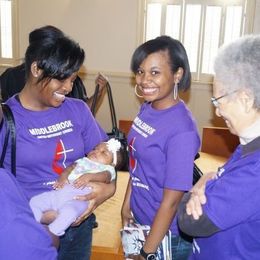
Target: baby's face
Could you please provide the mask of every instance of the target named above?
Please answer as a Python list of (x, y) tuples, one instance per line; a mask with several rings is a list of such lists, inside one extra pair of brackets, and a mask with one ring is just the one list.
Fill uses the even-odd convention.
[(113, 156), (112, 152), (111, 152), (107, 149), (107, 145), (104, 143), (100, 143), (102, 144), (97, 145), (94, 150), (93, 150), (89, 152), (87, 157), (91, 160), (97, 162), (109, 165), (111, 165), (113, 161)]

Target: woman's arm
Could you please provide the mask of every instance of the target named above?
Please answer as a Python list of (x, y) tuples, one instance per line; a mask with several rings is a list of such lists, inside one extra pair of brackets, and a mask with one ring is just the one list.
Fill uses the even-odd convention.
[(116, 190), (116, 183), (117, 182), (113, 181), (112, 182), (108, 184), (100, 182), (93, 182), (89, 183), (88, 187), (92, 188), (92, 192), (89, 194), (75, 197), (75, 199), (89, 201), (89, 204), (87, 209), (78, 219), (73, 225), (78, 225), (85, 219), (100, 205), (108, 199), (113, 196)]
[(188, 215), (192, 215), (192, 217), (196, 220), (203, 214), (202, 209), (202, 205), (206, 203), (206, 199), (205, 192), (206, 184), (209, 180), (214, 179), (217, 173), (215, 172), (209, 172), (211, 173), (204, 174), (199, 180), (193, 187), (190, 192), (192, 194), (186, 205), (186, 212)]
[(215, 172), (211, 172), (203, 175), (200, 179), (194, 186), (188, 194), (185, 194), (182, 200), (178, 209), (178, 223), (181, 230), (185, 233), (192, 236), (209, 236), (221, 230), (211, 221), (207, 215), (203, 212), (202, 205), (206, 203), (207, 199), (205, 193), (206, 183), (210, 180), (215, 178), (216, 174)]
[(178, 205), (181, 200), (184, 193), (180, 191), (177, 191), (168, 189), (164, 189), (163, 199), (155, 217), (148, 236), (145, 243), (143, 247), (145, 252), (156, 252), (157, 249), (159, 245), (163, 239), (168, 230), (177, 211)]
[[(100, 73), (99, 73), (96, 78), (95, 80), (95, 84), (98, 85), (99, 85), (98, 98), (98, 100), (101, 96), (106, 85), (108, 81), (107, 77), (103, 75)], [(92, 105), (94, 98), (94, 93), (92, 96), (87, 99), (87, 103), (90, 108), (92, 107)]]
[(123, 226), (127, 226), (129, 224), (134, 223), (134, 219), (132, 214), (131, 211), (130, 205), (131, 187), (131, 178), (129, 178), (128, 184), (125, 195), (121, 210), (121, 214), (122, 224)]
[(183, 196), (183, 198), (178, 209), (178, 224), (180, 229), (185, 233), (191, 236), (196, 237), (198, 236), (201, 237), (209, 236), (219, 231), (220, 229), (210, 220), (208, 216), (204, 213), (201, 214), (198, 219), (194, 219), (192, 215), (188, 215), (186, 212), (186, 206), (187, 202), (191, 199), (192, 193), (188, 193)]

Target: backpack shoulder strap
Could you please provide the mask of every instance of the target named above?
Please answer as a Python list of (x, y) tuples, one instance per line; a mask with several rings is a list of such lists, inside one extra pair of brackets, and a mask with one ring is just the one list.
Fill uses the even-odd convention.
[[(0, 167), (3, 167), (3, 165), (7, 149), (8, 145), (9, 138), (11, 135), (11, 170), (14, 175), (16, 175), (16, 136), (15, 123), (13, 115), (11, 110), (9, 106), (8, 105), (3, 103), (2, 105), (1, 103), (3, 114), (4, 120), (7, 122), (5, 123), (6, 129), (6, 133), (5, 137), (2, 151), (0, 159)], [(3, 120), (2, 123), (3, 124), (4, 124)]]

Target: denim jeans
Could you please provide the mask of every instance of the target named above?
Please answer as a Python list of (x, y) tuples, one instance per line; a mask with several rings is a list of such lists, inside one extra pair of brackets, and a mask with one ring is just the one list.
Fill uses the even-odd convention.
[(172, 254), (172, 260), (187, 260), (192, 252), (192, 243), (191, 239), (185, 239), (180, 236), (174, 235), (173, 234), (171, 238)]
[(71, 227), (66, 231), (64, 235), (60, 237), (60, 246), (58, 254), (58, 260), (90, 260), (92, 241), (92, 231), (95, 224), (95, 219), (96, 219), (94, 214), (92, 214), (79, 226), (75, 227)]

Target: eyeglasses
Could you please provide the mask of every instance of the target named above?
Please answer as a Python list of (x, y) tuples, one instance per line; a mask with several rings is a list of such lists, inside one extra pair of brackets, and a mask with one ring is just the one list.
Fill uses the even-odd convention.
[(223, 98), (232, 94), (233, 94), (239, 90), (235, 90), (235, 91), (228, 93), (216, 98), (217, 97), (211, 97), (211, 101), (214, 106), (217, 107), (219, 106), (219, 102), (218, 101)]

